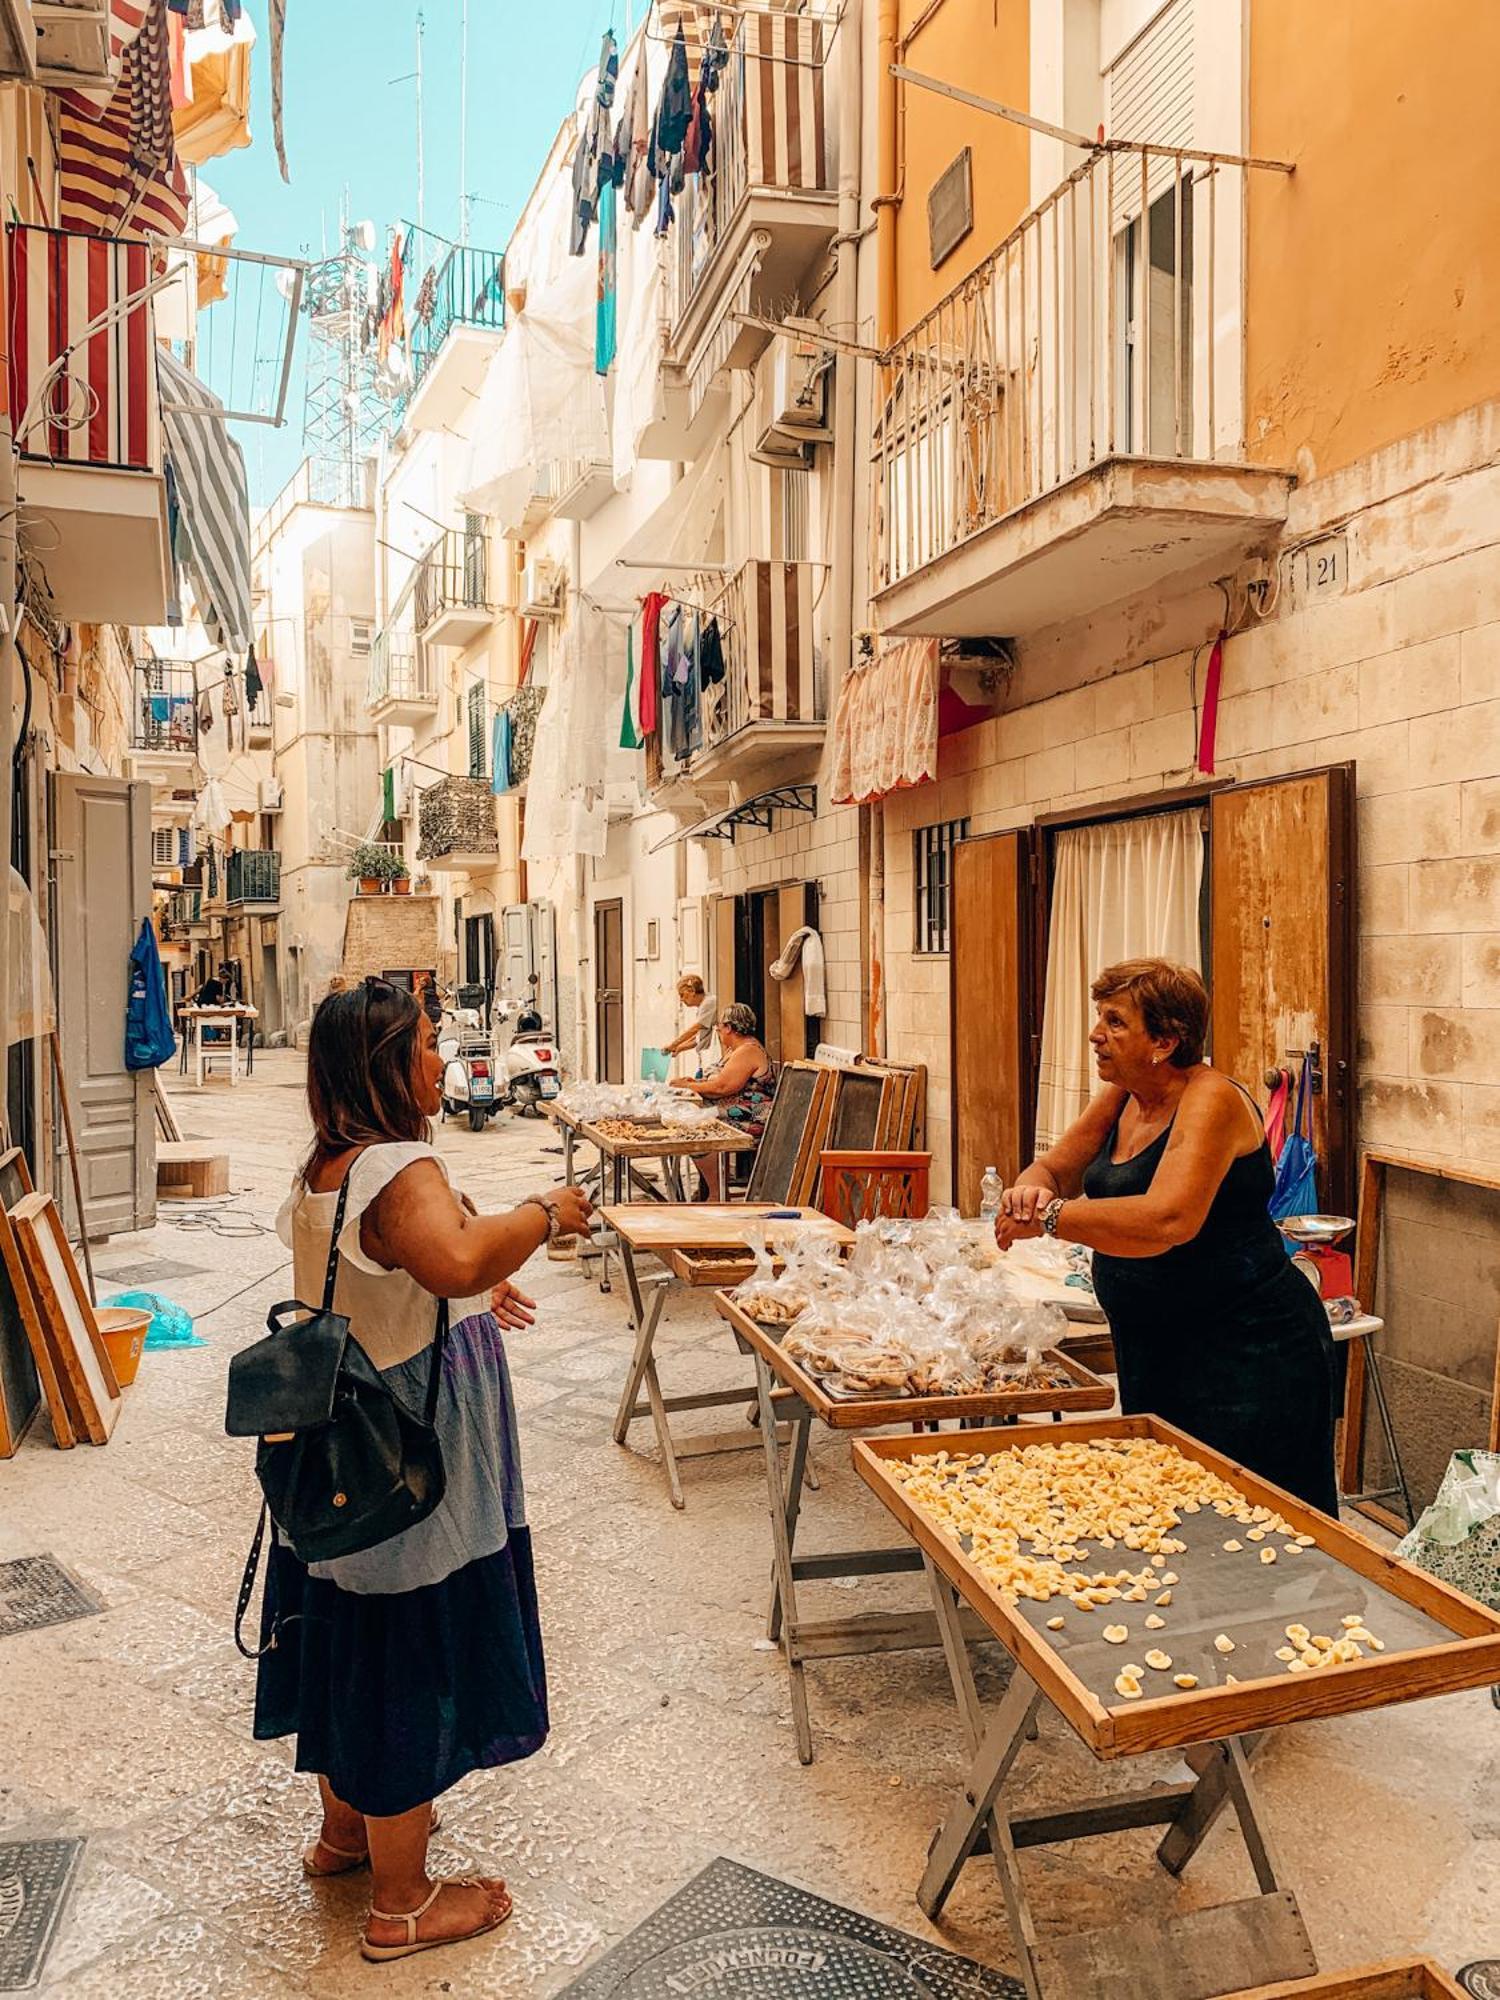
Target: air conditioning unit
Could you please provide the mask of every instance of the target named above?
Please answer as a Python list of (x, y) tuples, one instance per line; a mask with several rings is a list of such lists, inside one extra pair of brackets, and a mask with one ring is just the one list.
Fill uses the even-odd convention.
[(282, 811), (284, 802), (282, 781), (276, 776), (261, 777), (258, 786), (258, 809), (264, 813), (274, 813)]
[(828, 355), (815, 338), (799, 334), (780, 334), (756, 374), (753, 458), (766, 465), (785, 468), (804, 468), (811, 464), (812, 445), (833, 436), (826, 423)]
[(523, 616), (535, 618), (553, 618), (560, 615), (561, 573), (557, 562), (538, 557), (522, 566), (519, 610)]

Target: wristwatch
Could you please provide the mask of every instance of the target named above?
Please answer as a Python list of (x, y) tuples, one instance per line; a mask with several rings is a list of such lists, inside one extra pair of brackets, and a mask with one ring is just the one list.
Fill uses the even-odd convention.
[(1065, 1198), (1058, 1196), (1048, 1203), (1041, 1213), (1042, 1228), (1047, 1235), (1055, 1238), (1060, 1214), (1065, 1205)]

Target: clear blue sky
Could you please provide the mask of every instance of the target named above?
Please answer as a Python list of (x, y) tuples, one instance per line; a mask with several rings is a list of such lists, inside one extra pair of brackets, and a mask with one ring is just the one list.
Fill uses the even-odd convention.
[[(313, 257), (336, 243), (340, 199), (347, 188), (352, 218), (372, 218), (383, 244), (385, 225), (416, 217), (415, 92), (413, 82), (390, 82), (414, 70), (417, 0), (288, 0), (285, 45), (285, 127), (291, 185), (281, 182), (271, 137), (267, 0), (248, 0), (258, 34), (254, 58), (251, 147), (207, 164), (203, 175), (237, 215), (239, 248)], [(468, 167), (471, 242), (502, 249), (584, 72), (595, 63), (603, 30), (612, 24), (621, 42), (645, 10), (641, 0), (469, 0)], [(423, 0), (425, 217), (428, 228), (454, 237), (459, 229), (460, 0)], [(300, 463), (305, 319), (298, 331), (298, 362), (286, 425), (279, 431), (256, 425), (238, 426), (256, 504), (270, 499)]]

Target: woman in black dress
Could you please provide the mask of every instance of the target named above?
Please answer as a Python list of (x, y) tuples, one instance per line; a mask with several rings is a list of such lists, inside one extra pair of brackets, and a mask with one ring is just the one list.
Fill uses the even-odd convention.
[(1209, 998), (1197, 973), (1166, 960), (1145, 959), (1108, 967), (1091, 987), (1098, 1017), (1090, 1038), (1102, 1087), (1081, 1117), (1005, 1191), (995, 1233), (1002, 1249), (1019, 1238), (1046, 1234), (1092, 1247), (1095, 1290), (1111, 1324), (1123, 1412), (1154, 1413), (1326, 1513), (1338, 1512), (1334, 1465), (1335, 1355), (1323, 1302), (1290, 1260), (1267, 1210), (1275, 1175), (1259, 1112), (1248, 1092), (1204, 1064)]

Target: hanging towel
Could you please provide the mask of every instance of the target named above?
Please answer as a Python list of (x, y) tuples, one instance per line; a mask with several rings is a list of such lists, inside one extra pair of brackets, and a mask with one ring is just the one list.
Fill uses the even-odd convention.
[(513, 789), (512, 766), (513, 725), (509, 707), (501, 707), (495, 715), (492, 731), (492, 792), (498, 796)]
[(667, 599), (662, 593), (648, 593), (642, 604), (639, 707), (642, 736), (650, 736), (658, 727), (660, 687), (660, 618)]
[(642, 739), (636, 728), (635, 705), (635, 633), (633, 624), (626, 630), (626, 681), (619, 741), (619, 747), (629, 752), (641, 748)]
[(615, 183), (611, 180), (605, 183), (599, 194), (599, 254), (595, 366), (600, 377), (608, 374), (615, 360), (617, 341), (617, 193)]
[(825, 952), (819, 933), (811, 927), (805, 926), (795, 931), (787, 940), (778, 959), (770, 967), (771, 976), (780, 981), (788, 980), (795, 971), (800, 958), (804, 980), (804, 1013), (811, 1017), (822, 1017), (827, 1011)]

